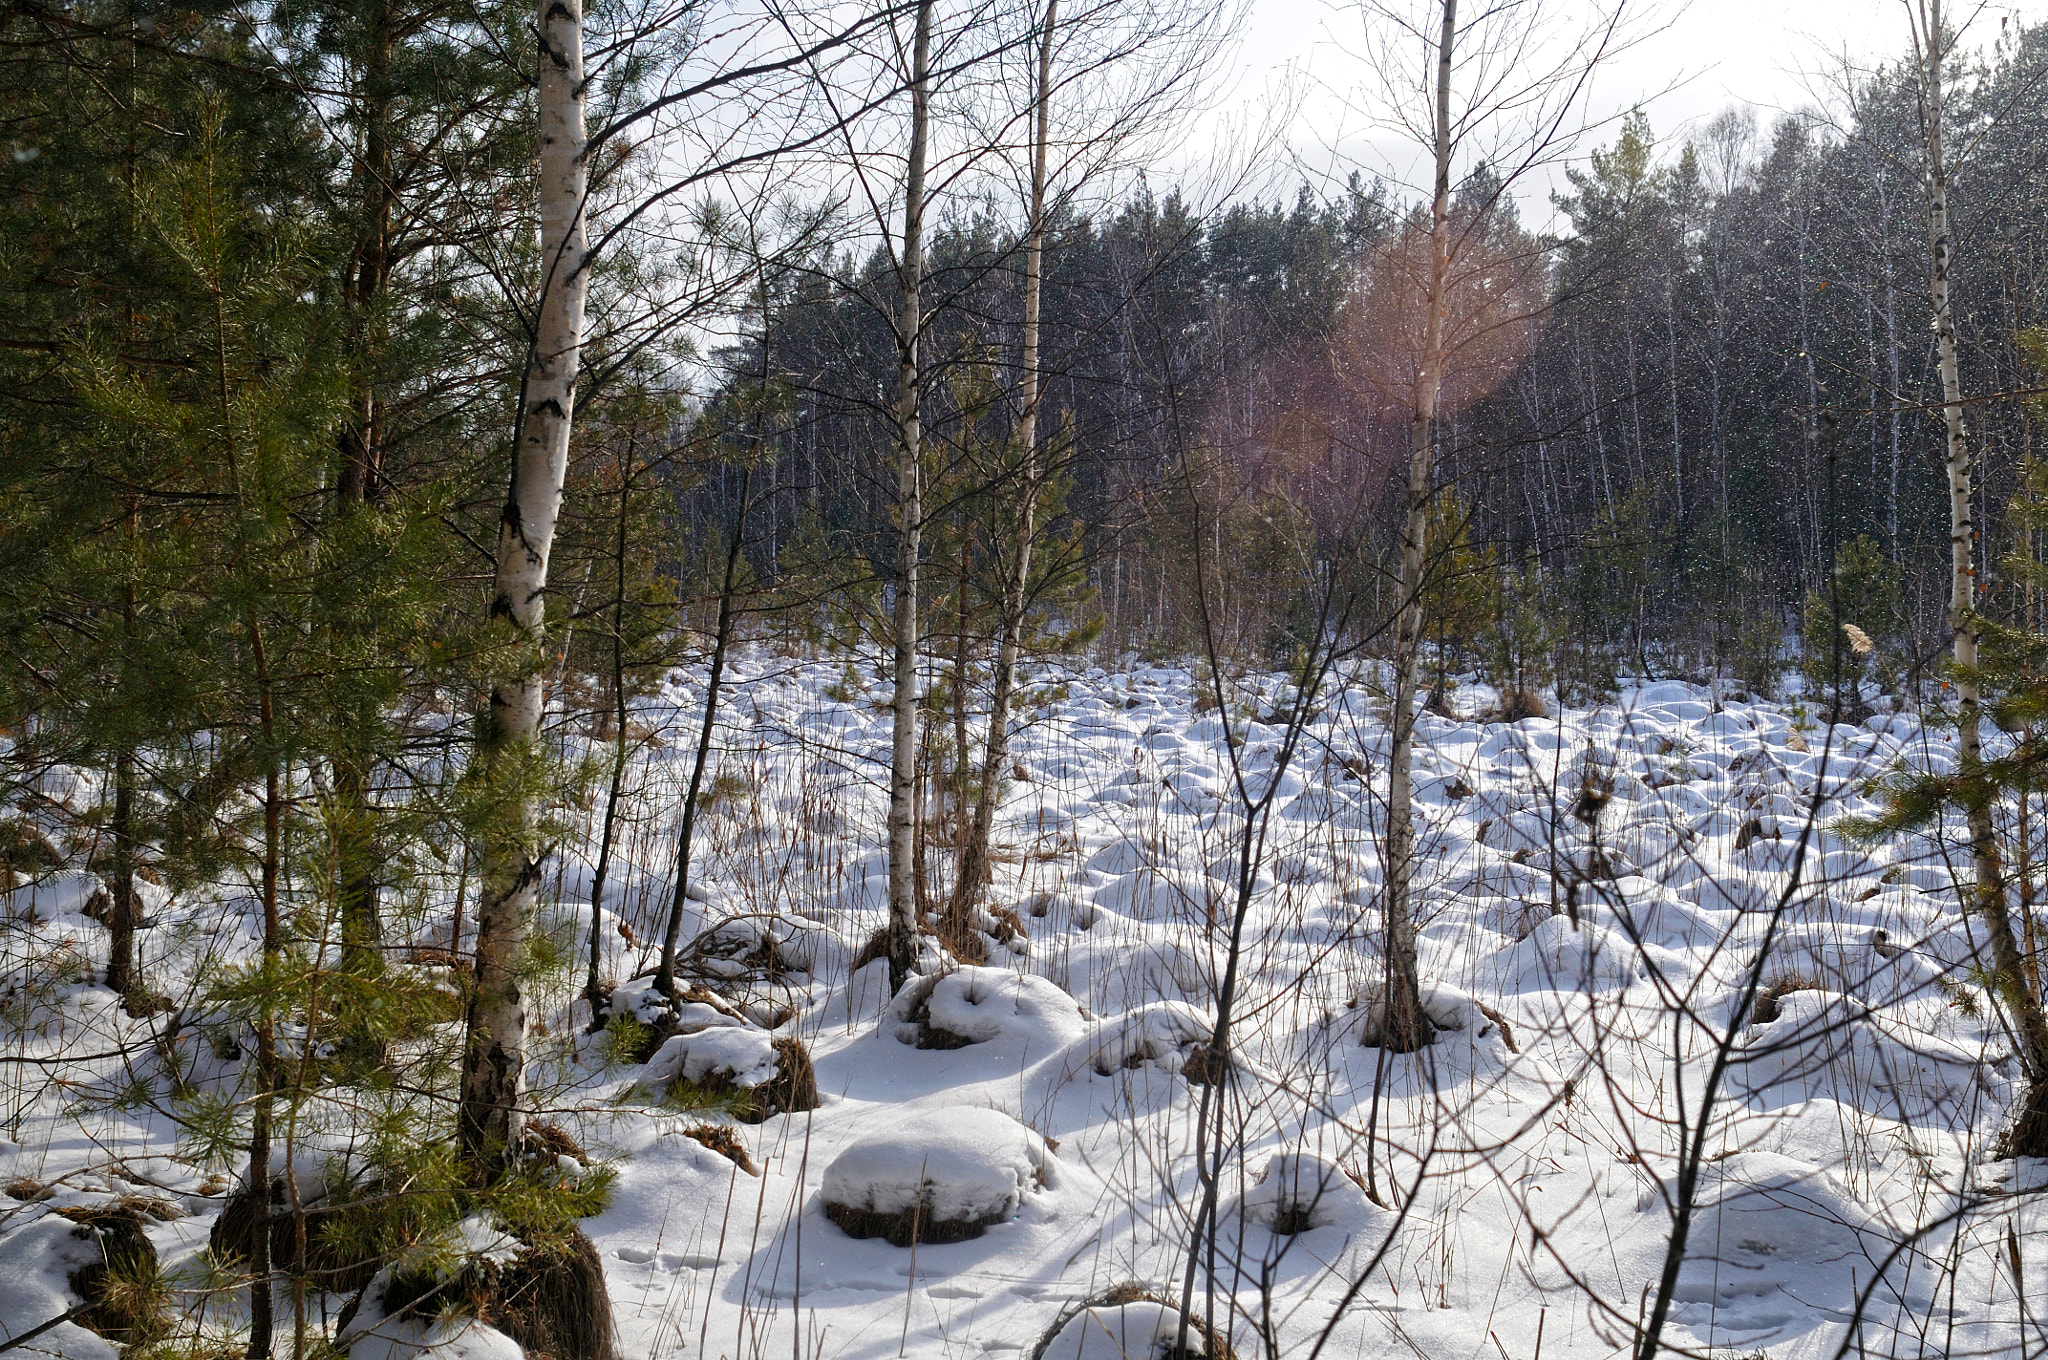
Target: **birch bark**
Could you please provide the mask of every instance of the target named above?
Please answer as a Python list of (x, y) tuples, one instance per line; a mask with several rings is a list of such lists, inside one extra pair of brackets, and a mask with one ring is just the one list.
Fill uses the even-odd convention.
[(1378, 1036), (1383, 1047), (1396, 1052), (1412, 1052), (1432, 1042), (1435, 1029), (1421, 1002), (1412, 903), (1415, 837), (1412, 811), (1415, 705), (1423, 625), (1422, 594), (1437, 408), (1444, 367), (1446, 298), (1449, 269), (1450, 149), (1450, 94), (1457, 0), (1444, 0), (1438, 53), (1434, 130), (1434, 178), (1423, 347), (1414, 395), (1404, 531), (1397, 575), (1399, 609), (1396, 638), (1386, 865), (1386, 982)]
[(2016, 1046), (2031, 1084), (2038, 1089), (2048, 1087), (2048, 1018), (2027, 986), (2021, 953), (2011, 924), (1989, 793), (1982, 785), (1981, 690), (1975, 675), (1979, 657), (1979, 626), (1975, 610), (1974, 461), (1969, 449), (1960, 379), (1952, 296), (1953, 240), (1948, 201), (1949, 170), (1944, 142), (1944, 60), (1949, 46), (1940, 0), (1928, 0), (1919, 12), (1918, 48), (1930, 257), (1930, 285), (1939, 372), (1942, 386), (1951, 536), (1951, 622), (1958, 697), (1958, 761), (1964, 787), (1973, 791), (1966, 808), (1974, 882), (1974, 907), (1986, 928), (1997, 992), (2014, 1024)]
[(494, 686), (480, 755), (503, 796), (496, 827), (483, 838), (474, 979), (458, 1109), (458, 1139), (473, 1172), (489, 1180), (516, 1155), (521, 1132), (527, 1017), (520, 976), (540, 875), (534, 806), (524, 787), (542, 717), (544, 606), (549, 557), (565, 479), (587, 288), (585, 101), (581, 0), (541, 0), (538, 29), (539, 202), (542, 278), (534, 341), (527, 354), (518, 445), (497, 541), (492, 616), (507, 621), (515, 638), (511, 662)]
[(932, 0), (920, 0), (916, 11), (911, 78), (912, 111), (899, 276), (901, 295), (897, 334), (899, 357), (897, 404), (899, 433), (897, 480), (898, 579), (893, 614), (893, 732), (888, 816), (889, 914), (886, 943), (892, 992), (899, 990), (915, 969), (918, 951), (917, 886), (914, 861), (920, 710), (917, 677), (919, 633), (918, 578), (923, 510), (921, 494), (921, 296), (923, 265), (922, 239), (929, 118), (929, 67)]
[(1051, 74), (1054, 40), (1058, 19), (1058, 0), (1048, 0), (1038, 59), (1025, 265), (1018, 440), (1020, 454), (1019, 497), (1008, 574), (1004, 583), (1001, 635), (994, 672), (983, 769), (973, 823), (962, 859), (951, 910), (962, 929), (988, 878), (989, 842), (1009, 760), (1007, 727), (1013, 698), (1036, 527), (1035, 513), (1041, 475), (1037, 454), (1037, 428), (1041, 395), (1040, 324), (1047, 183)]

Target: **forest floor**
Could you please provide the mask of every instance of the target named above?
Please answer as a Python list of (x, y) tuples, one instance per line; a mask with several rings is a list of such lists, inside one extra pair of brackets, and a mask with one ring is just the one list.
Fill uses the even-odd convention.
[[(1969, 874), (1956, 827), (1866, 848), (1833, 829), (1841, 816), (1874, 810), (1866, 781), (1898, 766), (1944, 769), (1953, 743), (1905, 713), (1829, 729), (1781, 704), (1727, 701), (1675, 682), (1630, 686), (1610, 705), (1510, 725), (1424, 716), (1419, 733), (1421, 968), (1442, 1033), (1424, 1052), (1398, 1057), (1359, 1042), (1378, 961), (1386, 737), (1379, 706), (1355, 685), (1325, 699), (1275, 794), (1241, 946), (1232, 1075), (1217, 1089), (1185, 1060), (1205, 1037), (1228, 958), (1246, 795), (1264, 793), (1280, 743), (1277, 678), (1235, 686), (1229, 719), (1197, 701), (1187, 669), (1045, 670), (998, 827), (991, 906), (1014, 911), (1021, 935), (992, 918), (987, 972), (963, 972), (918, 1015), (890, 1011), (885, 963), (848, 967), (885, 918), (886, 693), (850, 666), (747, 654), (728, 709), (685, 936), (691, 979), (809, 1046), (821, 1104), (736, 1130), (753, 1172), (684, 1133), (702, 1120), (584, 1028), (579, 975), (565, 969), (537, 991), (536, 1101), (616, 1176), (607, 1208), (584, 1225), (603, 1259), (623, 1356), (1028, 1356), (1076, 1304), (1131, 1282), (1177, 1302), (1198, 1205), (1196, 1113), (1205, 1090), (1219, 1090), (1219, 1228), (1193, 1299), (1242, 1355), (1365, 1357), (1625, 1356), (1632, 1328), (1654, 1308), (1691, 1139), (1702, 1151), (1666, 1343), (1741, 1356), (2039, 1353), (2048, 1287), (2048, 1166), (1994, 1160), (2018, 1071), (1974, 969), (1981, 943), (1953, 885)], [(196, 1276), (226, 1178), (188, 1159), (162, 1110), (80, 1097), (121, 1082), (150, 1031), (86, 976), (105, 933), (82, 913), (96, 880), (60, 871), (6, 898), (6, 1072), (0, 1094), (0, 1182), (26, 1178), (51, 1196), (0, 1207), (0, 1324), (11, 1337), (73, 1302), (25, 1244), (48, 1210), (140, 1194), (163, 1205), (149, 1233), (167, 1267)], [(599, 937), (614, 981), (647, 969), (668, 895), (698, 692), (686, 676), (643, 705)], [(1020, 1172), (1002, 1218), (973, 1240), (906, 1247), (851, 1237), (825, 1215), (827, 1175), (864, 1192), (985, 1144), (990, 1176)], [(152, 985), (177, 995), (213, 960), (253, 948), (246, 887), (172, 897), (153, 889), (143, 960)], [(557, 857), (552, 926), (572, 953), (583, 947), (599, 808)], [(459, 865), (402, 922), (414, 941), (445, 943)], [(69, 1323), (22, 1348), (83, 1358), (112, 1352)], [(1007, 1153), (963, 1110), (997, 1111), (1027, 1129)], [(474, 1326), (436, 1353), (503, 1353)], [(952, 855), (941, 828), (926, 851), (935, 873)], [(934, 1026), (970, 1043), (928, 1048)], [(569, 735), (572, 757), (606, 747)], [(1753, 979), (1761, 1006), (1735, 1014)]]

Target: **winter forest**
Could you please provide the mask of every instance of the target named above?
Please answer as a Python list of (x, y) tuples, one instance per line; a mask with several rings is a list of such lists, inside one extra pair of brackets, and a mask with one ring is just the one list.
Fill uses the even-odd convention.
[(1800, 56), (1797, 100), (1668, 118), (1656, 45), (1690, 10), (1646, 0), (1333, 0), (1318, 13), (1343, 59), (1262, 87), (1242, 78), (1268, 0), (8, 0), (0, 24), (0, 1056), (0, 1353), (82, 1360), (810, 1360), (898, 1356), (1064, 1360), (1927, 1360), (2048, 1354), (2048, 451), (2048, 13), (1955, 0), (1886, 0)]

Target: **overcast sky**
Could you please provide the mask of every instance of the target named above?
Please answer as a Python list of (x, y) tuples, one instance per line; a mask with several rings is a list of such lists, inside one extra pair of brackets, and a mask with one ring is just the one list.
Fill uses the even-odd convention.
[[(1655, 11), (1668, 25), (1616, 60), (1600, 77), (1594, 103), (1601, 115), (1643, 105), (1660, 143), (1681, 139), (1687, 129), (1736, 102), (1757, 106), (1761, 126), (1812, 101), (1813, 75), (1848, 55), (1868, 64), (1898, 56), (1909, 41), (1903, 0), (1669, 0)], [(1323, 0), (1252, 0), (1234, 81), (1222, 107), (1244, 113), (1270, 102), (1269, 93), (1292, 73), (1304, 103), (1287, 141), (1301, 169), (1321, 172), (1334, 162), (1328, 146), (1336, 135), (1339, 163), (1404, 174), (1411, 160), (1397, 143), (1377, 141), (1338, 115), (1329, 91), (1357, 86), (1358, 71), (1357, 12)], [(1969, 0), (1950, 0), (1953, 12), (1975, 16), (1965, 40), (1975, 46), (1995, 39), (2002, 19), (2035, 25), (2048, 19), (2048, 0), (2006, 0), (1969, 7)], [(1547, 213), (1548, 182), (1521, 193), (1525, 213), (1539, 218)]]

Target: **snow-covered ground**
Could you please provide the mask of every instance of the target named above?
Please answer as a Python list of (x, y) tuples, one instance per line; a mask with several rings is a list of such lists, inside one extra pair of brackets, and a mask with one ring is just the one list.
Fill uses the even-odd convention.
[[(1952, 885), (1968, 868), (1955, 829), (1865, 850), (1828, 828), (1871, 807), (1864, 782), (1899, 763), (1937, 769), (1954, 760), (1946, 735), (1898, 714), (1828, 733), (1769, 703), (1712, 703), (1704, 690), (1663, 682), (1629, 689), (1614, 705), (1509, 725), (1421, 719), (1419, 926), (1439, 1041), (1410, 1058), (1359, 1043), (1379, 960), (1386, 738), (1379, 705), (1356, 683), (1327, 696), (1272, 801), (1242, 940), (1232, 1079), (1222, 1088), (1220, 1232), (1195, 1300), (1244, 1355), (1333, 1356), (1615, 1356), (1654, 1301), (1679, 1193), (1681, 1139), (1705, 1139), (1688, 1252), (1674, 1296), (1668, 1343), (1748, 1355), (2020, 1353), (2044, 1344), (2039, 1301), (2048, 1295), (2048, 1168), (1990, 1160), (2017, 1083), (2009, 1045), (1973, 971), (1981, 942)], [(993, 906), (1013, 909), (1025, 931), (912, 1007), (889, 1004), (885, 963), (848, 966), (884, 918), (887, 695), (846, 664), (749, 654), (730, 705), (686, 932), (696, 977), (810, 1048), (823, 1103), (738, 1130), (754, 1174), (682, 1133), (700, 1117), (662, 1106), (658, 1080), (727, 1059), (749, 1081), (774, 1055), (747, 1025), (657, 1054), (655, 1070), (603, 1066), (568, 977), (538, 1008), (550, 1025), (539, 1070), (557, 1119), (618, 1174), (607, 1209), (585, 1224), (605, 1263), (624, 1356), (1026, 1356), (1080, 1304), (1132, 1282), (1177, 1301), (1196, 1209), (1197, 1076), (1182, 1061), (1207, 1035), (1229, 950), (1245, 804), (1273, 780), (1279, 681), (1245, 681), (1225, 716), (1197, 705), (1186, 669), (1041, 672), (1043, 708), (1016, 742), (1017, 776), (997, 826)], [(74, 1096), (121, 1066), (103, 1055), (142, 1032), (102, 989), (72, 984), (13, 1000), (36, 1024), (7, 1029), (0, 1175), (58, 1187), (53, 1199), (0, 1209), (0, 1325), (10, 1336), (45, 1318), (62, 1293), (8, 1246), (50, 1208), (139, 1192), (164, 1201), (152, 1238), (172, 1266), (204, 1247), (222, 1181), (186, 1161), (162, 1116), (82, 1105)], [(697, 690), (683, 679), (635, 718), (655, 739), (627, 773), (630, 807), (605, 896), (606, 971), (622, 982), (650, 965), (668, 891)], [(82, 909), (93, 881), (69, 873), (7, 899), (9, 986), (105, 947)], [(250, 922), (230, 891), (173, 900), (154, 890), (145, 964), (167, 986), (192, 975), (200, 950), (247, 950)], [(885, 1213), (915, 1202), (921, 1177), (928, 1206), (1000, 1219), (973, 1240), (903, 1247), (850, 1236), (825, 1213), (827, 1191)], [(1111, 1336), (1153, 1337), (1158, 1303), (1098, 1307), (1048, 1353), (1096, 1357)], [(586, 930), (593, 845), (558, 859), (557, 927)], [(1728, 1034), (1732, 1011), (1754, 973), (1770, 992), (1762, 1016)], [(969, 1043), (919, 1048), (920, 1019)], [(445, 943), (446, 894), (417, 929)], [(792, 973), (761, 974), (763, 932)], [(1587, 772), (1610, 799), (1588, 820)]]

